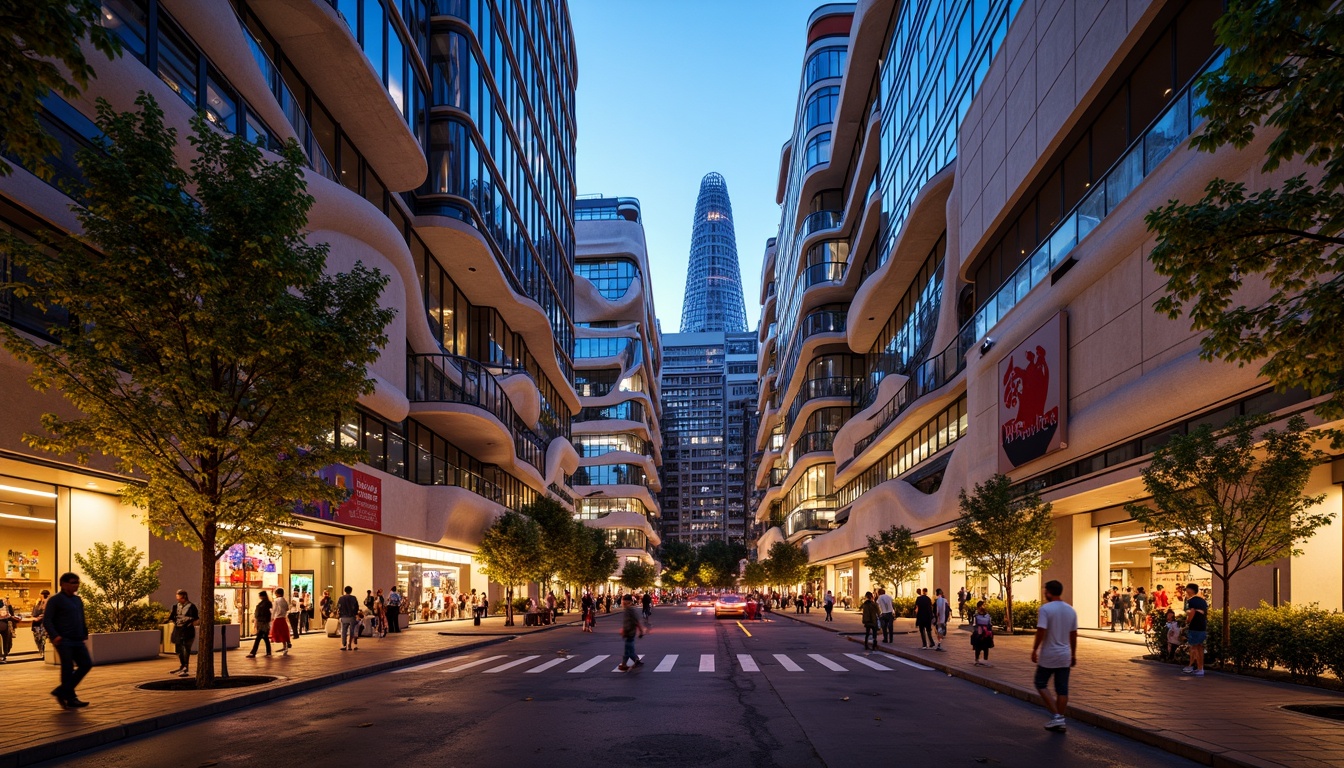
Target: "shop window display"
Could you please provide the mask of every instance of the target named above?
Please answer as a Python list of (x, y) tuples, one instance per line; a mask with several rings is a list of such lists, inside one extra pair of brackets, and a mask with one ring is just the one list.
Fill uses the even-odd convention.
[(31, 613), (43, 590), (55, 591), (56, 504), (57, 496), (55, 487), (16, 478), (0, 476), (0, 552), (4, 557), (0, 585), (0, 598), (18, 620), (14, 628), (10, 656), (37, 652), (36, 642), (31, 631)]
[(283, 530), (281, 534), (282, 544), (270, 548), (255, 544), (235, 544), (216, 563), (215, 615), (227, 616), (230, 621), (241, 625), (243, 636), (251, 636), (253, 629), (250, 615), (259, 591), (284, 588), (288, 597), (296, 591), (308, 598), (300, 603), (308, 607), (310, 620), (316, 619), (316, 607), (323, 589), (339, 595), (337, 584), (342, 586), (343, 541), (341, 537), (326, 534)]
[[(1141, 524), (1133, 520), (1102, 527), (1098, 543), (1101, 549), (1099, 561), (1102, 570), (1100, 582), (1107, 593), (1115, 588), (1117, 595), (1134, 594), (1140, 586), (1150, 596), (1159, 583), (1170, 593), (1178, 586), (1196, 582), (1205, 593), (1212, 591), (1211, 573), (1197, 566), (1171, 561), (1155, 553), (1152, 548), (1153, 533), (1146, 532)], [(1110, 627), (1113, 619), (1109, 604), (1099, 595), (1098, 606), (1098, 627)]]

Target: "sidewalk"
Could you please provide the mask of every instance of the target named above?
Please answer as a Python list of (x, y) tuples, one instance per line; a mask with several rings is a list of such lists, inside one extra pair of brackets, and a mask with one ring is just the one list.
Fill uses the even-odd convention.
[[(1344, 723), (1280, 709), (1285, 704), (1329, 704), (1344, 707), (1344, 696), (1315, 688), (1284, 684), (1210, 671), (1204, 679), (1181, 675), (1175, 666), (1139, 660), (1147, 650), (1130, 644), (1079, 636), (1077, 666), (1071, 677), (1068, 717), (1144, 742), (1210, 766), (1286, 766), (1312, 768), (1344, 765)], [(918, 634), (896, 635), (895, 642), (880, 649), (1012, 696), (1040, 704), (1032, 683), (1035, 666), (1030, 661), (1032, 635), (996, 636), (992, 654), (994, 667), (975, 667), (968, 632), (950, 627), (943, 654), (920, 649)], [(836, 610), (834, 622), (825, 623), (823, 610), (801, 615), (776, 610), (773, 618), (785, 617), (838, 633), (853, 634), (852, 641), (858, 643), (864, 634), (859, 613)], [(1049, 715), (1042, 709), (1039, 723), (1032, 719), (1024, 727), (1041, 727)]]
[[(59, 668), (39, 662), (11, 663), (0, 668), (0, 687), (11, 704), (11, 726), (0, 730), (0, 768), (17, 768), (202, 718), (362, 676), (420, 663), (525, 635), (577, 624), (581, 614), (571, 611), (549, 626), (523, 627), (520, 614), (514, 627), (505, 627), (503, 616), (486, 618), (478, 628), (468, 620), (422, 623), (383, 638), (361, 638), (358, 652), (340, 652), (340, 638), (329, 638), (322, 632), (313, 632), (296, 639), (288, 656), (244, 658), (251, 648), (250, 640), (228, 654), (230, 675), (275, 675), (278, 679), (269, 684), (225, 690), (195, 691), (145, 691), (135, 686), (148, 681), (174, 679), (167, 672), (176, 665), (176, 657), (166, 653), (153, 660), (95, 667), (78, 689), (79, 696), (92, 704), (87, 709), (63, 711), (47, 693), (59, 683)], [(15, 719), (20, 701), (24, 708), (22, 719)], [(219, 656), (215, 656), (216, 675), (219, 671)]]

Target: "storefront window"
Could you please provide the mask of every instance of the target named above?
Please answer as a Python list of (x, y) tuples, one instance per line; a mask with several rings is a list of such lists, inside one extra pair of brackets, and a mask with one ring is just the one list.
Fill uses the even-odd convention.
[[(1213, 587), (1210, 573), (1197, 566), (1171, 561), (1153, 552), (1152, 543), (1155, 534), (1146, 532), (1141, 523), (1131, 520), (1102, 527), (1099, 531), (1099, 562), (1103, 570), (1100, 581), (1105, 591), (1110, 592), (1113, 587), (1122, 595), (1128, 590), (1132, 596), (1141, 586), (1147, 594), (1152, 594), (1157, 585), (1162, 585), (1168, 593), (1174, 594), (1176, 586), (1197, 583), (1205, 594)], [(1103, 600), (1098, 595), (1098, 627), (1111, 627), (1111, 614), (1102, 606)]]
[(243, 635), (250, 636), (254, 629), (252, 618), (259, 591), (283, 588), (288, 594), (298, 591), (310, 613), (310, 626), (316, 629), (320, 622), (317, 607), (324, 590), (330, 591), (334, 600), (342, 586), (343, 556), (343, 537), (313, 532), (285, 530), (281, 534), (282, 543), (273, 548), (252, 544), (236, 544), (216, 562), (215, 614), (228, 616), (231, 621), (241, 625)]
[(460, 617), (454, 603), (459, 593), (467, 592), (467, 570), (471, 560), (469, 555), (438, 548), (404, 542), (396, 542), (398, 588), (403, 595), (403, 612), (411, 616), (411, 622), (443, 620)]
[(36, 653), (36, 645), (26, 620), (43, 589), (55, 592), (56, 566), (56, 487), (5, 476), (0, 476), (0, 537), (4, 558), (0, 584), (0, 598), (22, 620), (14, 634), (11, 654)]

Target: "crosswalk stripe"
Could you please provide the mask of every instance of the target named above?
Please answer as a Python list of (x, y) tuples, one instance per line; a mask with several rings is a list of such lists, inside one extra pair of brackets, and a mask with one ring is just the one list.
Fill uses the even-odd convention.
[(802, 672), (803, 668), (798, 665), (787, 656), (783, 654), (774, 654), (774, 658), (789, 672)]
[[(621, 671), (619, 665), (611, 670), (613, 672), (617, 672)], [(641, 662), (645, 655), (640, 653), (638, 657)], [(624, 663), (624, 660), (621, 662)]]
[(848, 670), (846, 668), (818, 654), (809, 654), (808, 656), (831, 671), (844, 672)]
[(923, 671), (933, 671), (934, 668), (924, 665), (893, 655), (883, 653), (882, 656), (910, 667)]
[(499, 659), (506, 658), (502, 655), (498, 655), (472, 661), (443, 671), (446, 673), (451, 673), (464, 670)]
[(567, 655), (546, 662), (534, 668), (525, 671), (525, 673), (532, 674), (540, 673), (574, 658), (572, 655)]
[(596, 666), (609, 657), (609, 653), (608, 654), (600, 655), (572, 669), (568, 670), (569, 673), (580, 673), (585, 672)]
[(853, 660), (871, 668), (884, 671), (891, 671), (890, 668), (872, 661), (860, 655), (849, 653), (844, 654)]
[(487, 670), (483, 670), (483, 673), (498, 673), (526, 663), (541, 657), (538, 655), (530, 655)]
[(397, 669), (392, 671), (393, 674), (398, 674), (419, 671), (455, 661), (462, 661), (461, 657), (449, 657), (414, 666)]
[(699, 672), (709, 672), (711, 673), (715, 671), (715, 665), (714, 656), (711, 654), (702, 654), (700, 657)]
[(672, 654), (664, 657), (664, 658), (654, 670), (656, 672), (670, 672), (678, 659), (678, 654)]
[(739, 663), (745, 672), (760, 672), (759, 668), (754, 659), (748, 654), (739, 654), (738, 657)]

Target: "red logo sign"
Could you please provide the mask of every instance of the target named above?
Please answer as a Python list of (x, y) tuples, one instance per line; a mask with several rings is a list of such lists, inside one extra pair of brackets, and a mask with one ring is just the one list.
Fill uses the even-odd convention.
[(381, 479), (343, 465), (329, 465), (319, 472), (320, 476), (330, 484), (346, 490), (350, 493), (345, 502), (333, 510), (328, 503), (297, 505), (297, 513), (351, 526), (377, 531), (381, 531)]
[(1064, 383), (1065, 315), (1061, 312), (1034, 333), (1011, 353), (1000, 365), (1001, 394), (999, 408), (1000, 437), (999, 467), (1002, 473), (1064, 447), (1063, 393)]

